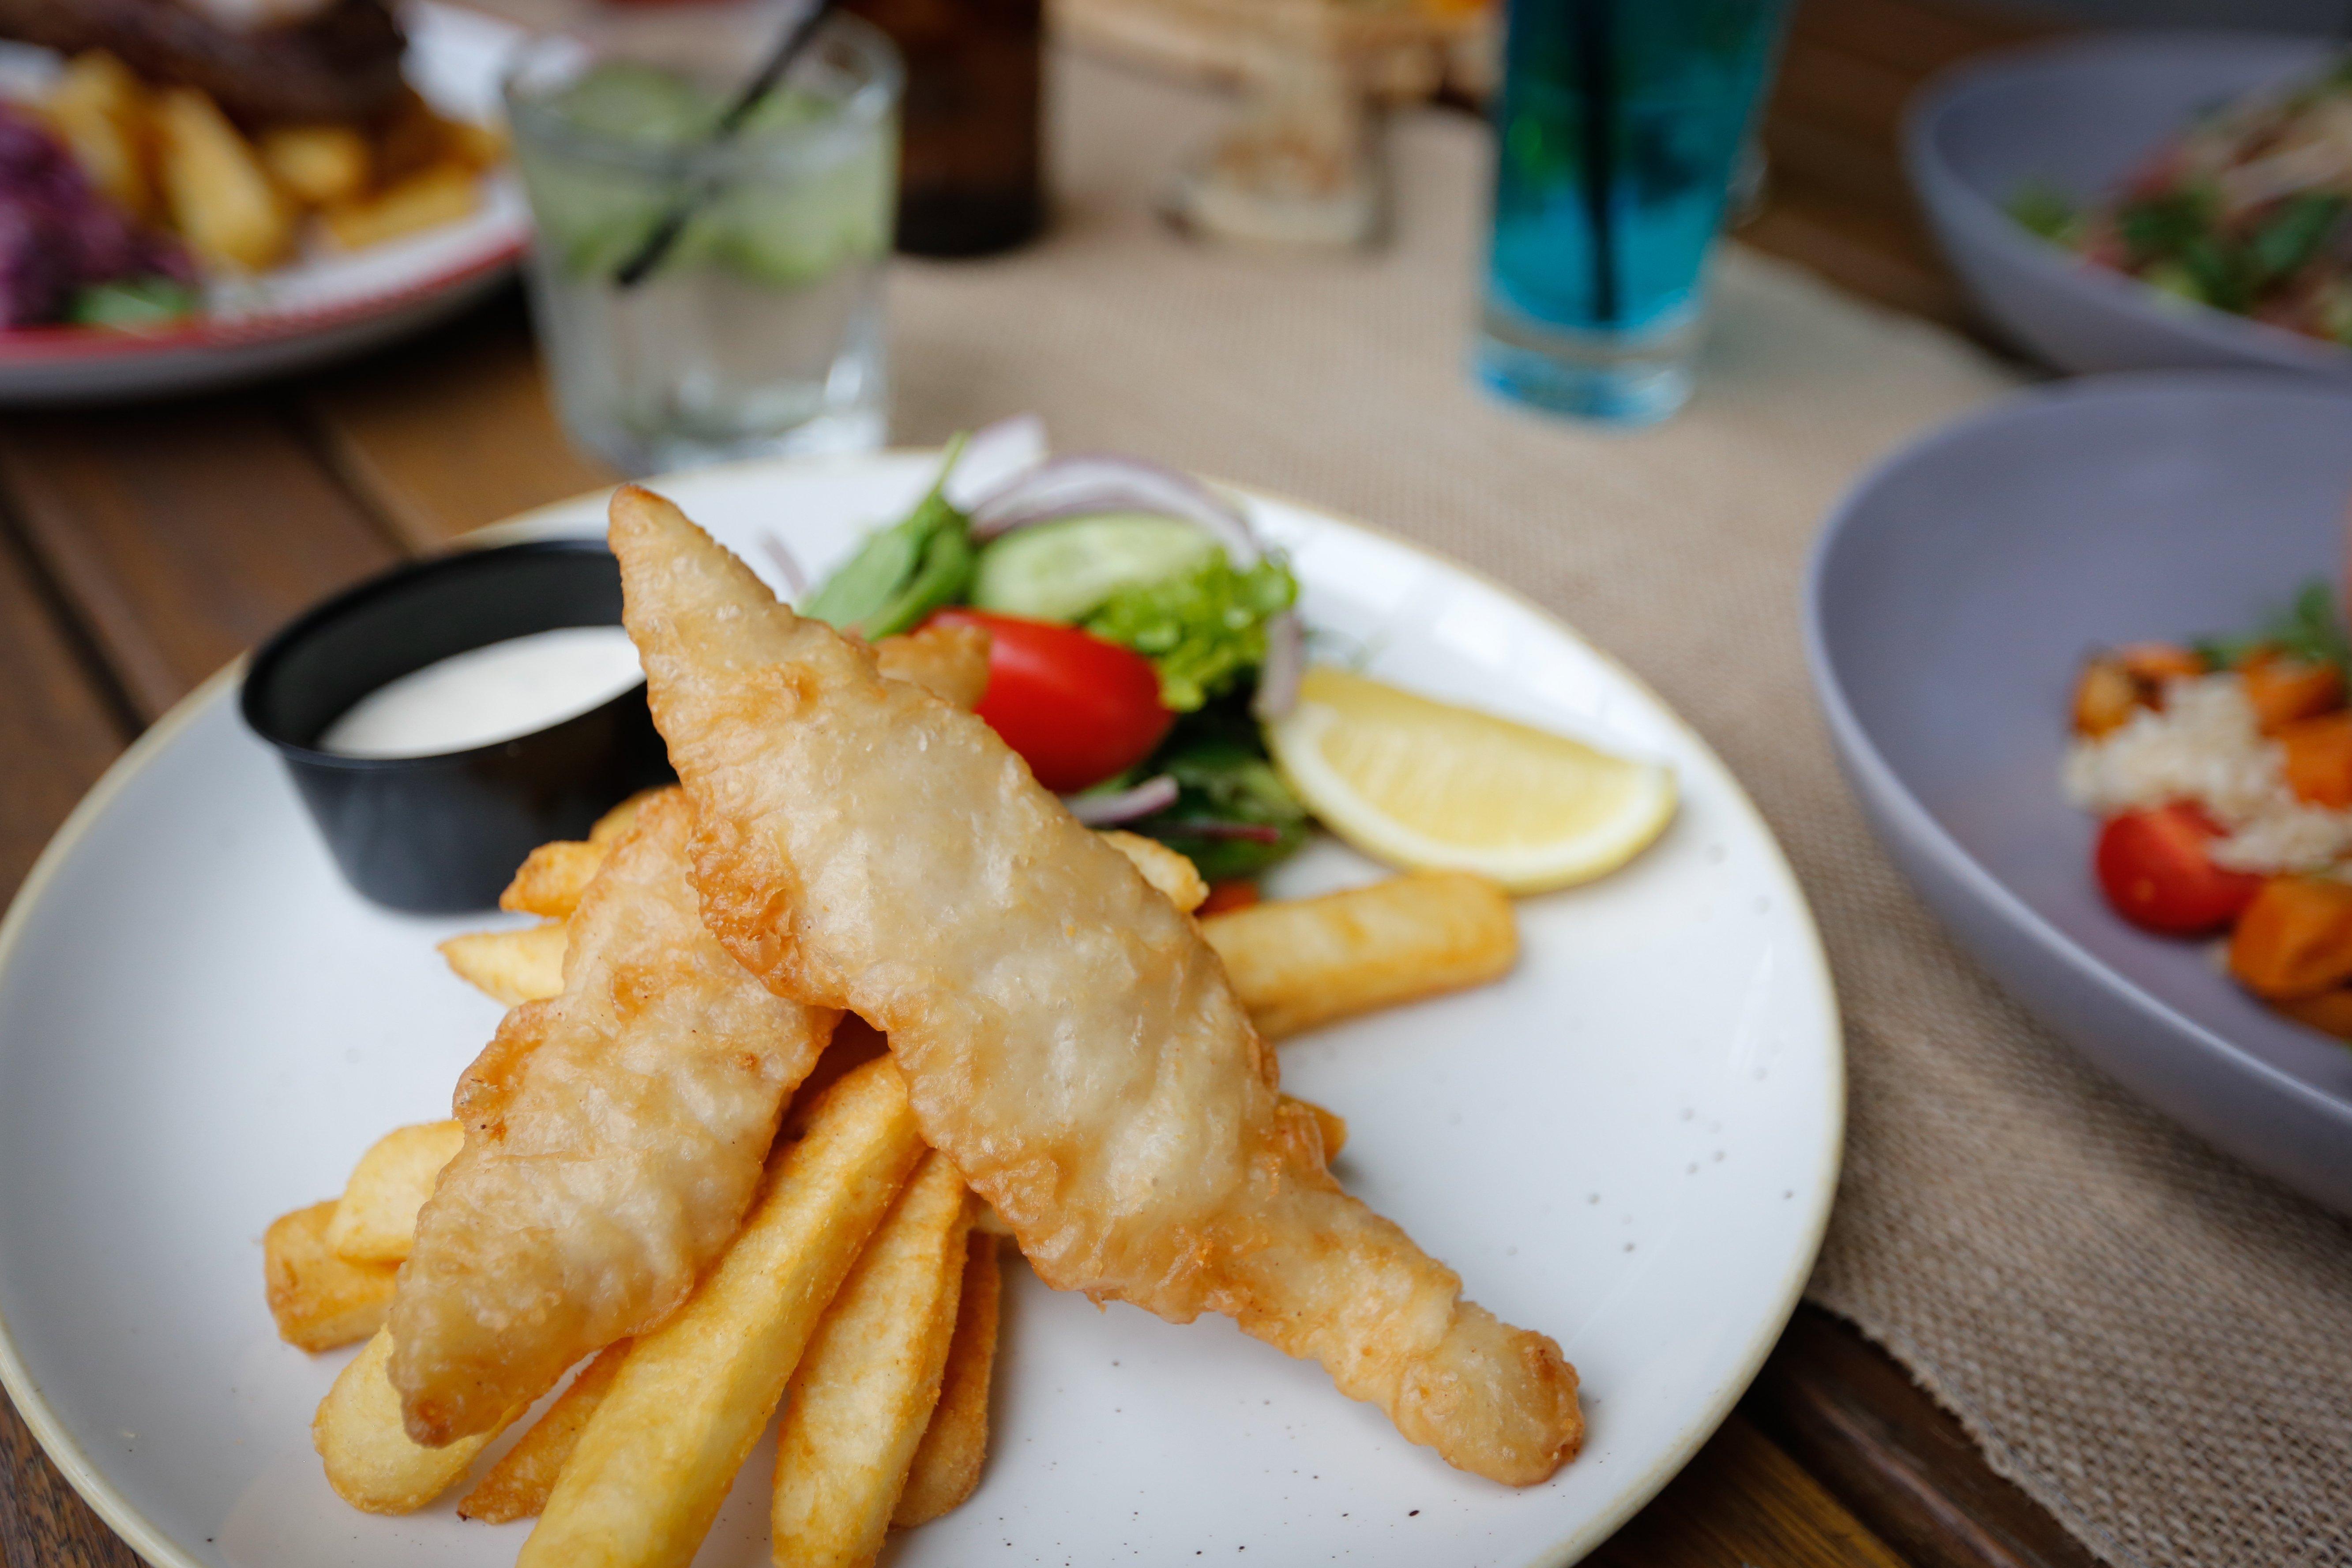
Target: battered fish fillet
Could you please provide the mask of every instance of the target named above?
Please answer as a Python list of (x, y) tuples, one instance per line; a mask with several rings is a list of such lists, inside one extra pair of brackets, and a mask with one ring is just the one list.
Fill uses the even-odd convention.
[(1344, 1393), (1384, 1407), (1402, 1432), (1464, 1469), (1515, 1485), (1544, 1480), (1581, 1442), (1575, 1373), (1549, 1338), (1507, 1326), (1460, 1296), (1460, 1279), (1329, 1179), (1312, 1111), (1277, 1100), (1276, 1068), (1197, 931), (1115, 850), (1080, 825), (985, 724), (913, 688), (881, 679), (870, 652), (778, 605), (755, 576), (662, 499), (632, 486), (614, 498), (611, 541), (623, 563), (628, 626), (644, 658), (655, 716), (698, 816), (692, 856), (706, 922), (735, 956), (782, 996), (855, 1012), (883, 1030), (909, 1082), (923, 1131), (1007, 1223), (1048, 1284), (1129, 1301), (1178, 1322), (1213, 1310), (1285, 1352), (1321, 1362)]
[[(516, 1008), (457, 1086), (455, 1114), (466, 1123), (466, 1142), (419, 1215), (415, 1247), (400, 1276), (389, 1320), (395, 1345), (390, 1371), (412, 1437), (431, 1446), (485, 1430), (579, 1358), (665, 1319), (732, 1237), (761, 1173), (784, 1100), (807, 1075), (839, 1015), (779, 1000), (722, 950), (703, 925), (685, 860), (693, 809), (676, 789), (652, 795), (589, 883), (571, 917), (562, 994)], [(969, 707), (987, 681), (987, 636), (969, 628), (937, 628), (878, 644), (881, 668)]]
[(809, 1073), (838, 1016), (779, 999), (742, 969), (703, 927), (685, 858), (694, 813), (675, 790), (652, 799), (590, 884), (572, 917), (562, 994), (514, 1008), (457, 1087), (454, 1114), (466, 1124), (465, 1142), (419, 1214), (414, 1247), (399, 1276), (388, 1323), (395, 1345), (389, 1370), (412, 1438), (431, 1447), (485, 1430), (583, 1356), (653, 1326), (675, 1309), (732, 1237), (760, 1180), (786, 1096)]

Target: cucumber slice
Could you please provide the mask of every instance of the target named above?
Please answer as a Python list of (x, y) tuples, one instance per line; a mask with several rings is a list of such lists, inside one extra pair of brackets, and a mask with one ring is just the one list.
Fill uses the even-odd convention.
[(1223, 545), (1202, 529), (1178, 519), (1143, 513), (1112, 513), (1034, 525), (991, 542), (980, 554), (971, 601), (983, 608), (1053, 621), (1073, 622), (1098, 607), (1119, 589), (1155, 583), (1186, 573), (1220, 552)]

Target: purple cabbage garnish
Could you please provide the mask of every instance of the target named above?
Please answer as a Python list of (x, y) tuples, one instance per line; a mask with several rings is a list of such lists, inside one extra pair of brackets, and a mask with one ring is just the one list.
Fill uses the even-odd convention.
[(21, 109), (0, 104), (0, 329), (41, 325), (59, 321), (79, 289), (90, 285), (157, 276), (187, 285), (195, 281), (194, 268), (185, 252), (174, 240), (138, 225), (100, 195), (68, 151), (46, 127)]

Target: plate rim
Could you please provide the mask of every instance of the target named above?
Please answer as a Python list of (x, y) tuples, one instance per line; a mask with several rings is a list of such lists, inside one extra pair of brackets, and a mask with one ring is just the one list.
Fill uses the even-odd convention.
[[(1640, 676), (1557, 615), (1479, 570), (1381, 527), (1265, 487), (1240, 485), (1202, 471), (1196, 477), (1250, 500), (1265, 500), (1307, 514), (1326, 525), (1365, 534), (1504, 597), (1595, 658), (1652, 705), (1675, 732), (1722, 773), (1732, 807), (1763, 843), (1767, 868), (1796, 917), (1805, 973), (1824, 1022), (1826, 1104), (1818, 1173), (1810, 1187), (1802, 1240), (1729, 1375), (1685, 1418), (1682, 1431), (1640, 1475), (1574, 1531), (1531, 1560), (1528, 1568), (1566, 1568), (1586, 1555), (1650, 1502), (1714, 1435), (1755, 1378), (1795, 1312), (1820, 1254), (1842, 1179), (1848, 1102), (1844, 1023), (1833, 973), (1810, 900), (1779, 837), (1736, 773), (1700, 732)], [(116, 758), (56, 830), (0, 919), (0, 977), (5, 977), (40, 897), (102, 813), (177, 735), (233, 690), (251, 655), (241, 652), (181, 699)], [(203, 1561), (148, 1521), (73, 1439), (26, 1369), (5, 1314), (0, 1312), (0, 1384), (42, 1448), (85, 1502), (143, 1559), (160, 1568), (207, 1568)], [(654, 488), (672, 481), (770, 470), (859, 467), (894, 458), (940, 458), (940, 447), (891, 446), (856, 453), (751, 458), (625, 482)], [(439, 553), (475, 549), (560, 530), (562, 518), (609, 497), (617, 482), (537, 506), (454, 537)]]
[[(2221, 1032), (2175, 1008), (2104, 963), (2013, 891), (1944, 826), (1885, 756), (1847, 697), (1822, 629), (1822, 584), (1831, 557), (1870, 492), (1909, 464), (2005, 425), (2031, 418), (2060, 402), (2105, 402), (2189, 392), (2199, 388), (2255, 391), (2341, 405), (2352, 411), (2352, 392), (2326, 381), (2247, 367), (2102, 373), (2021, 389), (1906, 443), (1871, 466), (1840, 499), (1815, 541), (1806, 563), (1802, 611), (1806, 658), (1816, 696), (1842, 755), (1861, 776), (1854, 788), (1885, 805), (1937, 861), (2003, 920), (2084, 978), (2158, 1024), (2317, 1110), (2352, 1116), (2352, 1102), (2326, 1092), (2241, 1047)], [(1974, 961), (1983, 964), (1972, 944), (1963, 942)], [(1906, 885), (1927, 901), (1906, 873)]]

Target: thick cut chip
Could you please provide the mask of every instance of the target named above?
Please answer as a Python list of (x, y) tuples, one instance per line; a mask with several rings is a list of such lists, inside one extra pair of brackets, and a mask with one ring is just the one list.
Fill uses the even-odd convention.
[(908, 1529), (937, 1519), (959, 1506), (975, 1490), (983, 1467), (989, 1434), (989, 1402), (999, 1335), (1002, 1288), (997, 1237), (975, 1229), (969, 1238), (956, 1324), (937, 1405), (918, 1447), (890, 1522)]
[(577, 909), (562, 995), (516, 1008), (459, 1083), (456, 1109), (467, 1139), (422, 1210), (390, 1318), (396, 1347), (392, 1368), (417, 1441), (436, 1444), (488, 1428), (523, 1394), (550, 1386), (564, 1368), (617, 1339), (639, 1333), (671, 1313), (727, 1246), (757, 1187), (785, 1099), (814, 1063), (836, 1016), (778, 1000), (737, 965), (704, 928), (684, 859), (692, 813), (675, 793), (645, 805)]
[(625, 621), (644, 659), (653, 713), (696, 809), (695, 874), (706, 925), (781, 996), (852, 1010), (886, 1032), (928, 1139), (995, 1209), (1048, 1285), (1125, 1300), (1177, 1322), (1215, 1310), (1281, 1350), (1321, 1362), (1345, 1394), (1381, 1405), (1402, 1433), (1465, 1469), (1515, 1485), (1548, 1479), (1581, 1442), (1576, 1375), (1549, 1338), (1507, 1326), (1461, 1297), (1461, 1279), (1331, 1180), (1313, 1113), (1277, 1100), (1277, 1067), (1200, 933), (1113, 848), (1084, 828), (984, 722), (878, 672), (871, 652), (778, 604), (756, 576), (651, 491), (624, 486), (612, 501), (612, 540), (623, 566)]
[(1202, 932), (1223, 961), (1234, 990), (1263, 1036), (1276, 1039), (1346, 1016), (1494, 981), (1508, 972), (1517, 954), (1517, 938), (1512, 904), (1497, 884), (1470, 872), (1430, 872), (1399, 877), (1373, 885), (1301, 900), (1270, 901), (1204, 919)]
[(588, 1421), (607, 1393), (633, 1342), (622, 1341), (605, 1348), (585, 1365), (514, 1447), (502, 1457), (457, 1506), (460, 1517), (495, 1524), (536, 1517), (541, 1511)]
[(884, 1058), (857, 1069), (828, 1089), (802, 1139), (782, 1147), (773, 1160), (767, 1186), (727, 1254), (681, 1310), (635, 1344), (583, 1432), (518, 1562), (518, 1568), (680, 1568), (691, 1561), (749, 1452), (766, 1426), (817, 1324), (871, 1234), (892, 1206), (924, 1150), (898, 1069)]
[(394, 1289), (396, 1265), (350, 1262), (337, 1256), (328, 1245), (328, 1231), (339, 1204), (331, 1200), (283, 1215), (268, 1228), (264, 1242), (266, 1300), (282, 1340), (314, 1353), (366, 1339), (381, 1329)]
[(437, 947), (455, 973), (510, 1008), (528, 1002), (550, 999), (561, 994), (568, 937), (566, 921), (554, 919), (531, 928), (462, 934), (444, 941)]
[(453, 1120), (399, 1128), (372, 1145), (352, 1173), (327, 1231), (327, 1245), (340, 1257), (352, 1262), (398, 1263), (411, 1251), (418, 1212), (430, 1195), (438, 1174), (463, 1145), (463, 1127)]
[(379, 1331), (357, 1357), (341, 1371), (315, 1415), (311, 1434), (331, 1487), (351, 1506), (372, 1513), (404, 1514), (424, 1508), (461, 1478), (482, 1449), (531, 1403), (527, 1397), (479, 1433), (438, 1447), (424, 1447), (412, 1440), (404, 1427), (400, 1399), (386, 1375), (393, 1351), (388, 1331)]
[(1136, 867), (1137, 870), (1181, 912), (1190, 913), (1198, 909), (1209, 895), (1209, 888), (1191, 859), (1148, 837), (1111, 828), (1101, 836)]
[(592, 841), (557, 840), (535, 847), (500, 896), (499, 904), (504, 910), (538, 914), (555, 921), (569, 918), (604, 858), (609, 844)]
[(972, 1204), (961, 1175), (940, 1154), (927, 1154), (893, 1210), (874, 1235), (821, 1322), (791, 1381), (779, 1429), (772, 1508), (773, 1561), (782, 1568), (863, 1568), (878, 1553), (940, 1393), (955, 1327)]

